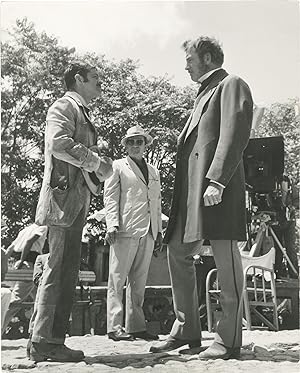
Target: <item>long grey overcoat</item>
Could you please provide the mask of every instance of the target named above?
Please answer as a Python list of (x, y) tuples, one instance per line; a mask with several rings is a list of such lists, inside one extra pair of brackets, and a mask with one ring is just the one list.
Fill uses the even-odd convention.
[[(183, 215), (184, 229), (183, 242), (192, 242), (203, 239), (220, 240), (246, 240), (245, 188), (244, 169), (242, 156), (249, 139), (253, 112), (253, 103), (249, 87), (241, 78), (229, 74), (222, 69), (216, 72), (204, 92), (197, 97), (193, 110), (187, 122), (178, 139), (178, 146), (175, 181), (169, 223), (165, 235), (165, 242), (168, 242), (172, 233), (179, 210)], [(217, 205), (209, 207), (204, 206), (203, 195), (211, 179), (225, 185), (222, 202)]]

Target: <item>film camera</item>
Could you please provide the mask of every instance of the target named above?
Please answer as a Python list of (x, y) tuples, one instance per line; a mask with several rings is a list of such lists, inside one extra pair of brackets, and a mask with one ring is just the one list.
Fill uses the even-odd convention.
[[(255, 138), (250, 139), (249, 143), (244, 153), (244, 165), (247, 190), (248, 233), (251, 238), (251, 228), (257, 224), (266, 224), (283, 255), (292, 269), (293, 273), (297, 276), (297, 259), (292, 263), (289, 257), (294, 255), (294, 248), (295, 244), (292, 232), (293, 228), (290, 222), (292, 222), (292, 206), (290, 206), (289, 197), (292, 190), (292, 185), (290, 179), (284, 175), (284, 141), (282, 136), (275, 137)], [(278, 238), (272, 228), (272, 226), (281, 237)], [(281, 244), (279, 238), (282, 239), (286, 247)], [(288, 257), (286, 250), (290, 253)]]
[(275, 136), (277, 137), (254, 138), (250, 139), (247, 147), (244, 153), (244, 161), (245, 177), (249, 196), (251, 200), (251, 204), (257, 207), (259, 211), (268, 211), (271, 218), (272, 222), (277, 224), (284, 209), (282, 195), (282, 185), (284, 169), (284, 141), (282, 136)]
[(278, 137), (251, 138), (244, 153), (244, 162), (246, 183), (250, 186), (253, 192), (258, 193), (267, 193), (274, 192), (277, 187), (277, 183), (282, 181), (284, 170), (284, 141), (282, 136), (276, 136)]

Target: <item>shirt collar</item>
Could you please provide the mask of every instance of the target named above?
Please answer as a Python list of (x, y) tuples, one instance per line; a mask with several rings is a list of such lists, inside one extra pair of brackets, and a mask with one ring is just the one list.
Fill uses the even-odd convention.
[(199, 78), (198, 82), (201, 83), (214, 73), (216, 71), (221, 69), (221, 67), (211, 70)]
[[(138, 161), (137, 161), (133, 158), (128, 155), (129, 158), (136, 163), (138, 163)], [(146, 162), (144, 158), (142, 157), (141, 161), (139, 162), (142, 163), (146, 164)]]
[(67, 91), (66, 94), (67, 94), (73, 98), (74, 100), (79, 101), (82, 105), (83, 106), (88, 109), (88, 105), (86, 101), (81, 95), (74, 91)]

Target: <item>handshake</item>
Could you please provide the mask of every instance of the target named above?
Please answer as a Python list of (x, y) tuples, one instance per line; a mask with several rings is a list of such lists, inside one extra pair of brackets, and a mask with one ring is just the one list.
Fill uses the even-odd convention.
[(100, 164), (98, 168), (95, 172), (96, 175), (99, 180), (99, 181), (103, 182), (104, 181), (111, 176), (113, 172), (112, 165), (113, 162), (112, 159), (104, 155), (102, 155), (104, 150), (107, 149), (107, 145), (102, 141), (100, 145), (95, 145), (89, 148), (92, 151), (98, 154), (100, 158)]

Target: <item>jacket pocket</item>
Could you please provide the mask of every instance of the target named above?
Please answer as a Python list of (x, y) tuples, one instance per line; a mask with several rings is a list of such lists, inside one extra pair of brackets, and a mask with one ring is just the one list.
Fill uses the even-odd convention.
[(83, 205), (82, 204), (78, 185), (74, 185), (76, 186), (63, 190), (56, 188), (52, 188), (49, 186), (48, 194), (49, 198), (49, 203), (48, 208), (46, 212), (45, 221), (46, 225), (54, 226), (67, 227), (71, 226), (78, 215)]

